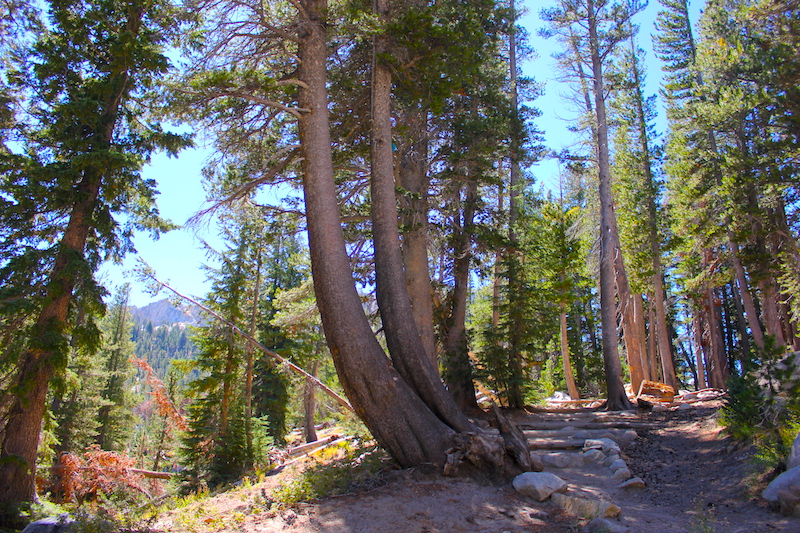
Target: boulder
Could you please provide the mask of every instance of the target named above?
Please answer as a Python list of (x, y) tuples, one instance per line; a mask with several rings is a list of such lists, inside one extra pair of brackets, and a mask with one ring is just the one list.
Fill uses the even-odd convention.
[(627, 467), (625, 461), (621, 459), (617, 459), (610, 464), (609, 467), (612, 471), (615, 471), (621, 468), (623, 468)]
[(554, 493), (567, 491), (567, 482), (549, 472), (526, 472), (514, 478), (512, 484), (516, 491), (526, 496), (532, 497), (538, 501), (543, 501), (549, 497)]
[(646, 484), (640, 477), (633, 477), (621, 483), (617, 488), (628, 489), (641, 489), (645, 488)]
[(694, 408), (693, 407), (691, 404), (686, 403), (682, 403), (675, 409), (678, 411), (690, 410)]
[(566, 513), (574, 516), (591, 519), (599, 517), (612, 518), (617, 516), (621, 513), (621, 509), (612, 503), (600, 500), (595, 500), (576, 497), (558, 493), (553, 493), (550, 499)]
[(586, 459), (582, 454), (565, 452), (553, 452), (540, 455), (543, 464), (545, 467), (556, 468), (579, 468), (586, 465)]
[(582, 454), (587, 462), (600, 462), (605, 460), (605, 454), (603, 454), (601, 450), (597, 449), (589, 449)]
[(794, 514), (799, 511), (800, 497), (800, 466), (797, 466), (783, 473), (773, 480), (762, 493), (762, 497), (769, 502), (771, 506), (782, 509), (780, 510), (787, 514)]
[(545, 469), (540, 455), (532, 452), (530, 454), (531, 471), (536, 472), (541, 472)]
[(670, 409), (666, 406), (661, 404), (654, 404), (652, 408), (652, 412), (656, 413), (661, 412), (665, 412), (669, 410)]
[(791, 470), (797, 466), (800, 466), (800, 433), (798, 433), (794, 440), (789, 456), (787, 460), (787, 470)]
[(35, 521), (27, 525), (22, 531), (22, 533), (69, 533), (72, 529), (72, 525), (74, 521), (65, 514), (58, 517), (49, 517)]
[(632, 477), (630, 470), (626, 467), (622, 467), (613, 471), (612, 478), (620, 480), (626, 480)]
[(619, 455), (615, 453), (611, 453), (613, 454), (608, 455), (604, 461), (603, 460), (603, 465), (605, 466), (609, 466), (615, 462), (620, 459)]
[(604, 453), (615, 452), (619, 452), (620, 449), (618, 444), (613, 440), (609, 438), (601, 438), (599, 439), (587, 439), (584, 444), (584, 450), (591, 449), (601, 449)]

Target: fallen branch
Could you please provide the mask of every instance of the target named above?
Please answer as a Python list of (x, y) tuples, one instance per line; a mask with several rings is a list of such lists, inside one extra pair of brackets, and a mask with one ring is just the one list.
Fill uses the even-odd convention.
[(170, 291), (179, 297), (199, 307), (213, 317), (230, 327), (237, 333), (251, 342), (265, 354), (277, 360), (294, 372), (314, 382), (321, 389), (330, 396), (341, 406), (355, 413), (353, 408), (346, 399), (343, 398), (314, 376), (300, 367), (266, 347), (253, 337), (231, 322), (221, 316), (206, 306), (200, 303), (194, 299), (179, 292), (164, 282), (157, 279), (151, 268), (141, 260), (143, 267), (137, 270), (141, 275), (151, 280), (160, 286)]

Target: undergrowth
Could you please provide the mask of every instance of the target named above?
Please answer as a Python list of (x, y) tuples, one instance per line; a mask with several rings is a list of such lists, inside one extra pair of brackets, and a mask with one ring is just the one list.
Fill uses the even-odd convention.
[(391, 461), (386, 453), (376, 445), (357, 446), (345, 441), (341, 445), (328, 447), (314, 456), (314, 462), (295, 478), (270, 495), (276, 503), (289, 506), (298, 503), (370, 488), (382, 483), (382, 474), (390, 467)]
[(764, 349), (760, 351), (756, 360), (745, 364), (741, 374), (733, 376), (729, 382), (726, 403), (721, 412), (720, 421), (735, 439), (754, 443), (757, 449), (756, 460), (763, 470), (783, 470), (794, 439), (800, 430), (800, 382), (798, 370), (798, 361), (794, 354), (784, 354), (781, 347), (776, 347), (772, 339), (766, 338)]

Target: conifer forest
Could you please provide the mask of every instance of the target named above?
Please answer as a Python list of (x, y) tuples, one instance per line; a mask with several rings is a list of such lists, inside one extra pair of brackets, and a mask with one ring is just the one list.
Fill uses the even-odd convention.
[[(795, 0), (655, 0), (658, 15), (642, 26), (642, 0), (552, 0), (516, 5), (514, 0), (2, 0), (0, 17), (0, 522), (16, 532), (42, 501), (64, 506), (125, 500), (130, 508), (160, 496), (131, 476), (166, 477), (174, 494), (212, 490), (274, 468), (289, 445), (319, 441), (318, 430), (331, 426), (377, 445), (398, 469), (428, 465), (447, 476), (506, 479), (535, 468), (523, 435), (510, 416), (549, 402), (613, 412), (651, 408), (640, 395), (649, 388), (670, 395), (712, 390), (724, 396), (719, 419), (733, 439), (756, 444), (783, 471), (800, 421), (800, 244), (800, 4)], [(178, 231), (185, 221), (162, 217), (157, 202), (159, 184), (142, 173), (158, 153), (176, 157), (198, 145), (209, 146), (211, 155), (189, 186), (205, 191), (207, 203), (186, 225), (215, 227), (217, 240), (204, 243), (205, 269), (207, 293), (184, 296), (143, 261), (122, 287), (100, 277), (103, 266), (136, 254), (133, 237)], [(544, 84), (523, 74), (521, 64), (555, 65), (571, 139), (568, 149), (553, 146), (537, 105)], [(165, 301), (142, 310), (129, 302), (131, 284), (148, 287)], [(555, 62), (537, 57), (528, 40), (534, 33), (553, 45)], [(558, 163), (557, 186), (544, 186), (538, 169), (543, 162)], [(538, 28), (520, 24), (523, 9), (539, 14)], [(660, 87), (646, 86), (648, 72), (661, 77)]]

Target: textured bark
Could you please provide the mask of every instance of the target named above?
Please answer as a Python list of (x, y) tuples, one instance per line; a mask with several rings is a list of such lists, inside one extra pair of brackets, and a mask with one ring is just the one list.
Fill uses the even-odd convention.
[[(305, 383), (304, 394), (304, 427), (305, 441), (309, 443), (317, 440), (317, 436), (315, 428), (314, 419), (316, 408), (315, 384), (313, 380), (307, 379)], [(310, 372), (313, 376), (317, 377), (319, 366), (319, 359), (315, 359), (312, 365)]]
[(576, 385), (571, 363), (568, 339), (566, 304), (563, 300), (560, 304), (561, 309), (560, 314), (560, 344), (564, 373), (568, 391), (571, 399), (576, 400), (580, 399), (580, 394)]
[(327, 104), (326, 73), (327, 52), (324, 14), (327, 8), (325, 0), (305, 0), (301, 2), (298, 52), (300, 61), (298, 76), (305, 86), (300, 89), (300, 107), (309, 110), (298, 123), (303, 157), (302, 167), (310, 252), (316, 298), (329, 348), (342, 385), (355, 410), (381, 445), (385, 447), (400, 464), (407, 467), (427, 463), (443, 466), (446, 452), (457, 434), (435, 415), (392, 367), (376, 338), (364, 314), (360, 297), (356, 291), (341, 225), (334, 178)]
[[(389, 68), (378, 59), (384, 51), (384, 37), (377, 36), (375, 40), (375, 53), (373, 59), (371, 120), (371, 213), (376, 281), (377, 300), (388, 348), (395, 368), (435, 414), (449, 426), (460, 432), (473, 430), (471, 424), (444, 387), (424, 348), (419, 332), (413, 319), (413, 311), (406, 284), (400, 242), (392, 147), (391, 86), (391, 74)], [(378, 14), (385, 15), (380, 0), (378, 4)]]
[(402, 252), (406, 282), (415, 322), (426, 353), (434, 369), (438, 371), (439, 364), (437, 354), (434, 327), (432, 288), (428, 258), (428, 220), (429, 206), (428, 199), (429, 179), (427, 171), (428, 146), (426, 113), (421, 111), (411, 113), (407, 118), (406, 125), (410, 132), (410, 142), (402, 152), (397, 173), (400, 186), (405, 190), (400, 196), (401, 222), (403, 227), (402, 240)]
[(616, 331), (616, 306), (614, 300), (615, 270), (614, 265), (615, 233), (616, 223), (611, 188), (610, 166), (603, 71), (598, 42), (597, 27), (595, 16), (595, 4), (593, 0), (587, 0), (589, 43), (592, 67), (593, 87), (597, 134), (598, 182), (600, 209), (600, 288), (603, 355), (608, 397), (607, 409), (612, 410), (630, 409), (631, 405), (622, 382), (622, 370), (619, 355)]
[(703, 322), (699, 313), (695, 313), (693, 320), (694, 339), (696, 366), (696, 372), (697, 376), (696, 389), (698, 390), (706, 388), (708, 384), (705, 371), (704, 354), (705, 351), (703, 338), (704, 334), (704, 329)]
[(758, 314), (753, 297), (749, 289), (745, 272), (740, 256), (740, 252), (738, 243), (733, 237), (733, 232), (729, 232), (729, 241), (732, 251), (732, 259), (734, 267), (735, 277), (739, 294), (740, 294), (750, 332), (757, 347), (763, 348), (764, 344), (762, 327), (759, 321)]
[[(642, 316), (637, 316), (637, 307), (635, 299), (638, 295), (633, 295), (631, 292), (618, 238), (618, 232), (614, 230), (615, 242), (615, 280), (622, 322), (623, 334), (627, 357), (630, 370), (632, 389), (637, 392), (643, 379), (643, 361), (646, 357), (645, 346), (639, 334), (639, 330), (644, 327)], [(641, 313), (641, 304), (638, 309)]]
[(443, 350), (444, 354), (443, 365), (445, 382), (456, 403), (461, 409), (468, 411), (477, 409), (477, 401), (473, 381), (472, 368), (469, 358), (466, 331), (466, 320), (469, 290), (470, 265), (472, 257), (471, 229), (473, 224), (475, 202), (477, 198), (477, 183), (470, 179), (466, 186), (466, 194), (462, 211), (463, 220), (460, 229), (453, 229), (457, 232), (456, 255), (454, 262), (454, 287), (451, 295), (450, 310)]

